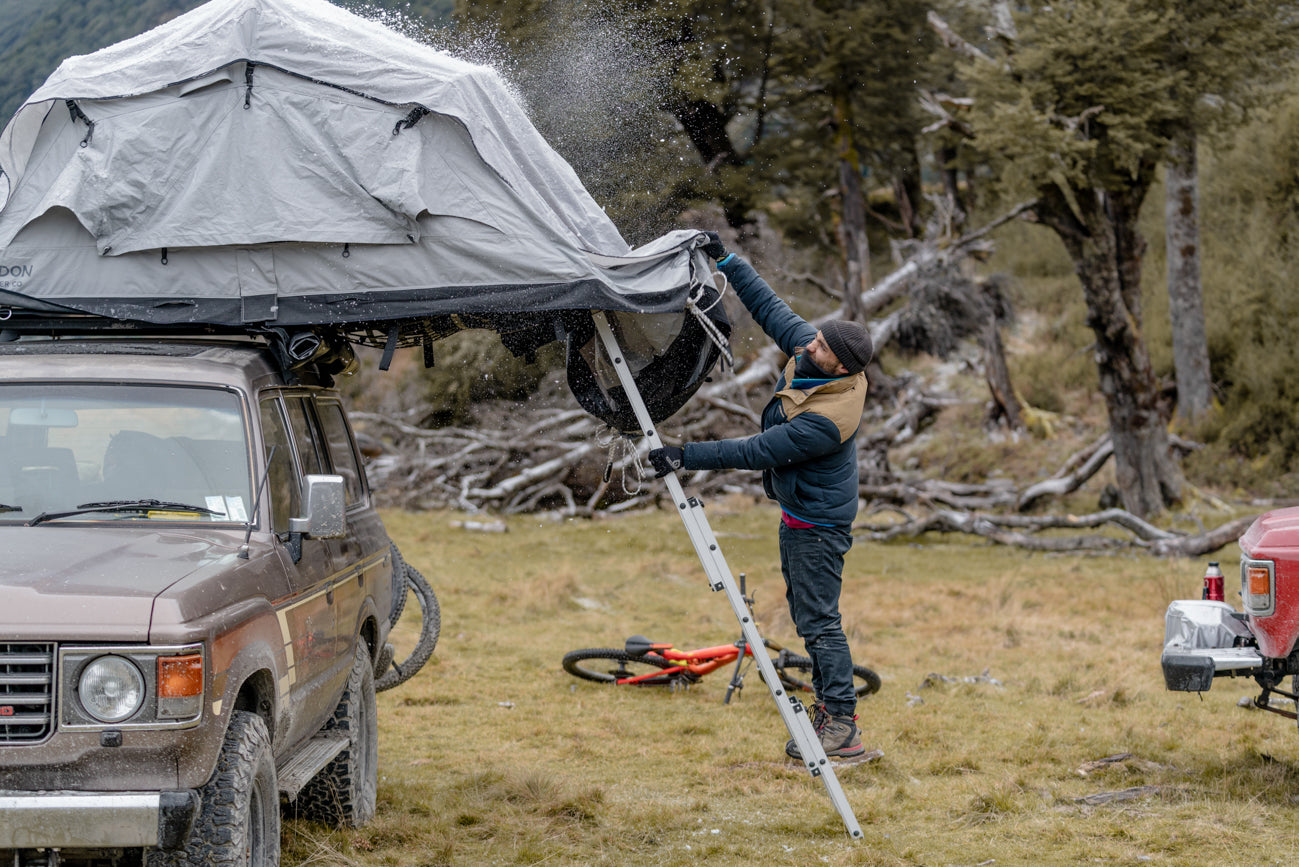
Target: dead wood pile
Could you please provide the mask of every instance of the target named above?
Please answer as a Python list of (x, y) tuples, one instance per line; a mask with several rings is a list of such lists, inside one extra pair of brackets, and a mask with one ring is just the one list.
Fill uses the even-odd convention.
[[(617, 436), (579, 407), (561, 386), (524, 404), (503, 403), (480, 406), (480, 422), (473, 427), (422, 428), (392, 416), (354, 412), (368, 454), (370, 478), (384, 505), (415, 509), (447, 509), (504, 514), (547, 511), (574, 517), (656, 505), (667, 494), (664, 484), (644, 475), (646, 444)], [(1052, 477), (1021, 487), (1004, 477), (971, 484), (897, 473), (890, 464), (888, 453), (919, 436), (954, 398), (926, 391), (917, 380), (895, 380), (893, 394), (870, 405), (858, 436), (860, 490), (864, 506), (855, 531), (859, 538), (885, 542), (948, 533), (976, 535), (995, 543), (1048, 552), (1142, 549), (1161, 556), (1200, 556), (1235, 541), (1253, 518), (1249, 515), (1199, 533), (1181, 533), (1154, 526), (1118, 507), (1082, 515), (1037, 513), (1050, 502), (1078, 490), (1101, 469), (1112, 452), (1107, 435), (1067, 459)], [(678, 442), (753, 434), (758, 428), (758, 413), (771, 392), (769, 380), (746, 377), (747, 366), (720, 376), (659, 430), (667, 441)], [(729, 495), (763, 496), (758, 473), (730, 471), (687, 473), (687, 490), (706, 499)]]

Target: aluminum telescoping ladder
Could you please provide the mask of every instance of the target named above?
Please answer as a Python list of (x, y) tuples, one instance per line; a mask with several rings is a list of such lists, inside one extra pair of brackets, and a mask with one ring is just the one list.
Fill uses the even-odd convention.
[[(760, 650), (764, 647), (763, 640), (727, 564), (703, 511), (703, 504), (696, 497), (687, 497), (676, 472), (663, 476), (713, 591), (724, 591), (740, 624), (745, 642), (756, 651), (753, 656), (788, 731), (798, 748), (805, 767), (813, 777), (820, 777), (833, 804), (843, 820), (846, 830), (852, 839), (861, 839), (863, 835), (801, 700), (788, 693), (778, 677), (769, 656)], [(651, 449), (663, 446), (606, 315), (597, 312), (593, 315), (595, 326)]]

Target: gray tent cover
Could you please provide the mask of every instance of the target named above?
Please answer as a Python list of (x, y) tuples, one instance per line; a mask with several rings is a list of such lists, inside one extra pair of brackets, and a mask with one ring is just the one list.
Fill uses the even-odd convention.
[(698, 231), (677, 231), (632, 250), (565, 161), (541, 138), (510, 89), (492, 69), (456, 59), (321, 0), (214, 0), (149, 32), (86, 56), (71, 57), (22, 105), (0, 136), (0, 307), (52, 312), (73, 311), (154, 324), (201, 323), (238, 327), (338, 324), (456, 315), (598, 310), (681, 315), (690, 294), (705, 283), (709, 271)]

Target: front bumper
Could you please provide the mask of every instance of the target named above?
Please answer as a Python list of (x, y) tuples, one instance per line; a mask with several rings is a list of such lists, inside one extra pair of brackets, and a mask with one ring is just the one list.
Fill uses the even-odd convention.
[(29, 792), (0, 791), (0, 849), (41, 848), (107, 848), (144, 846), (171, 849), (179, 848), (186, 840), (199, 805), (198, 793), (186, 790), (147, 793)]
[(1200, 692), (1209, 690), (1215, 676), (1252, 676), (1263, 668), (1264, 659), (1253, 644), (1254, 638), (1248, 627), (1230, 606), (1222, 602), (1195, 600), (1178, 600), (1171, 603), (1166, 613), (1164, 649), (1160, 657), (1167, 690)]

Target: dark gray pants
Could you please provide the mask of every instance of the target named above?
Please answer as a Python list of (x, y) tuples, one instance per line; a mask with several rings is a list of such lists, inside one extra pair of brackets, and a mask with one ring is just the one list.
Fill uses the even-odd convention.
[(850, 529), (837, 527), (791, 528), (782, 522), (779, 532), (781, 563), (787, 589), (786, 596), (798, 635), (802, 638), (813, 665), (812, 676), (816, 695), (831, 715), (853, 715), (856, 706), (850, 650), (841, 623), (839, 606), (844, 558), (853, 541)]

